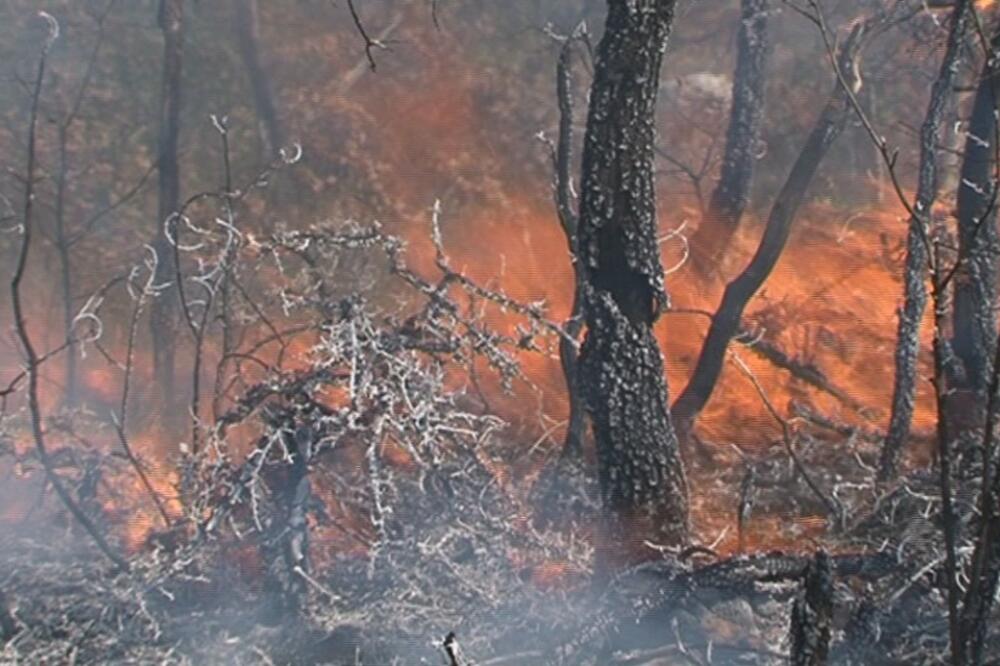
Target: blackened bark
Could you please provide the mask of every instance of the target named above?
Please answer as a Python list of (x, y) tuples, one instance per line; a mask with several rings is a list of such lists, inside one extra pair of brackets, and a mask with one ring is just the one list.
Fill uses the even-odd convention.
[(262, 65), (259, 48), (259, 17), (257, 0), (233, 0), (233, 8), (238, 46), (253, 93), (255, 107), (260, 127), (260, 133), (266, 151), (269, 157), (275, 157), (284, 143), (284, 139), (273, 95), (270, 79)]
[(309, 571), (309, 535), (307, 518), (311, 499), (311, 485), (309, 477), (309, 467), (312, 461), (313, 441), (314, 434), (309, 427), (299, 427), (293, 436), (286, 438), (291, 460), (288, 480), (284, 490), (284, 502), (287, 515), (282, 531), (283, 535), (283, 557), (287, 566), (290, 585), (289, 593), (298, 595), (305, 591), (303, 575)]
[(970, 578), (962, 610), (960, 625), (963, 652), (962, 657), (970, 665), (977, 666), (983, 663), (988, 631), (991, 625), (991, 616), (1000, 585), (1000, 514), (997, 507), (1000, 502), (1000, 479), (996, 472), (996, 463), (994, 459), (991, 485), (984, 493), (983, 507), (991, 507), (983, 513), (979, 538), (974, 552)]
[(733, 225), (737, 224), (749, 200), (755, 158), (763, 116), (765, 97), (766, 68), (770, 47), (768, 36), (768, 0), (741, 0), (741, 25), (739, 30), (737, 60), (733, 83), (731, 117), (727, 133), (727, 143), (718, 184), (710, 200), (710, 213)]
[[(158, 144), (159, 178), (156, 230), (153, 246), (158, 258), (156, 284), (172, 284), (175, 278), (174, 251), (164, 232), (164, 224), (177, 210), (179, 204), (180, 180), (178, 157), (181, 97), (184, 0), (161, 0), (159, 8), (159, 23), (164, 39)], [(150, 322), (152, 335), (154, 379), (161, 401), (174, 400), (175, 376), (175, 338), (177, 323), (178, 296), (175, 284), (152, 302)], [(163, 414), (169, 414), (172, 410), (164, 409)]]
[(587, 473), (583, 447), (586, 430), (586, 409), (580, 376), (578, 342), (584, 323), (582, 312), (586, 277), (578, 252), (578, 215), (575, 209), (572, 183), (573, 106), (571, 62), (574, 44), (584, 38), (582, 23), (566, 40), (561, 48), (556, 71), (556, 91), (559, 113), (558, 139), (553, 151), (554, 181), (554, 197), (559, 220), (565, 235), (574, 273), (574, 290), (571, 311), (563, 326), (566, 335), (561, 337), (559, 343), (560, 360), (569, 400), (569, 412), (563, 446), (554, 463), (544, 470), (535, 486), (534, 497), (537, 524), (542, 527), (564, 519), (578, 519), (592, 513), (594, 498), (592, 476)]
[(0, 590), (0, 644), (5, 643), (13, 638), (18, 631), (18, 627), (9, 608), (6, 598), (2, 590)]
[[(574, 664), (579, 663), (611, 663), (611, 658), (594, 660), (595, 654), (623, 651), (634, 652), (637, 645), (663, 636), (664, 630), (682, 609), (703, 609), (727, 600), (748, 598), (760, 591), (759, 585), (808, 580), (803, 588), (813, 591), (803, 600), (814, 613), (806, 617), (821, 619), (832, 599), (820, 594), (835, 577), (855, 577), (868, 582), (882, 578), (899, 570), (895, 557), (890, 552), (807, 556), (773, 552), (725, 558), (706, 565), (687, 568), (671, 558), (629, 568), (615, 577), (604, 593), (595, 611), (583, 617), (578, 630), (570, 640), (558, 646), (544, 663)], [(627, 663), (640, 663), (638, 658)], [(641, 661), (650, 664), (661, 662)]]
[(833, 572), (829, 556), (824, 551), (819, 551), (807, 569), (804, 578), (802, 591), (794, 603), (791, 618), (791, 644), (790, 665), (795, 666), (822, 666), (827, 663), (831, 633), (833, 602)]
[[(269, 427), (281, 433), (284, 449), (287, 454), (282, 465), (276, 465), (266, 471), (263, 485), (273, 490), (276, 510), (260, 543), (260, 552), (267, 569), (265, 588), (272, 597), (276, 609), (282, 612), (296, 612), (301, 608), (302, 598), (308, 587), (310, 566), (309, 512), (315, 508), (309, 472), (315, 461), (317, 431), (309, 425), (296, 424), (299, 420), (313, 421), (320, 416), (310, 412), (298, 412), (293, 409), (277, 409), (266, 415)], [(248, 467), (246, 473), (254, 474)]]
[(604, 36), (598, 50), (582, 159), (582, 186), (579, 222), (579, 259), (588, 278), (583, 307), (588, 331), (580, 355), (580, 376), (596, 442), (602, 500), (616, 534), (630, 524), (643, 531), (642, 538), (670, 544), (687, 542), (689, 529), (686, 478), (668, 405), (663, 361), (651, 327), (665, 305), (664, 278), (659, 252), (653, 176), (654, 117), (661, 63), (674, 15), (674, 0), (610, 0)]
[(990, 383), (987, 391), (986, 422), (982, 440), (983, 457), (981, 494), (979, 505), (979, 517), (974, 551), (967, 575), (967, 583), (959, 625), (962, 654), (957, 655), (974, 666), (983, 663), (987, 632), (990, 625), (990, 618), (1000, 583), (1000, 472), (1000, 460), (998, 456), (997, 435), (1000, 431), (1000, 345), (995, 344)]
[[(581, 310), (586, 277), (578, 255), (578, 217), (573, 208), (572, 177), (572, 133), (573, 111), (571, 59), (573, 45), (577, 37), (575, 33), (569, 37), (561, 50), (557, 68), (557, 95), (560, 116), (558, 141), (556, 148), (556, 205), (561, 225), (567, 238), (574, 274), (574, 295), (570, 315), (564, 326), (568, 335), (574, 340), (578, 338), (583, 325)], [(585, 426), (585, 412), (579, 379), (578, 350), (568, 338), (561, 338), (559, 347), (560, 359), (569, 396), (569, 416), (563, 451), (563, 455), (578, 459), (582, 457)]]
[(882, 450), (878, 476), (883, 481), (895, 475), (900, 453), (909, 433), (914, 411), (920, 325), (927, 302), (926, 280), (928, 261), (931, 210), (938, 196), (938, 175), (937, 150), (942, 122), (953, 87), (962, 47), (971, 17), (969, 0), (957, 0), (950, 19), (951, 25), (945, 51), (937, 77), (932, 87), (929, 105), (920, 132), (921, 139), (918, 184), (913, 210), (917, 213), (909, 220), (904, 276), (904, 303), (899, 313), (892, 408), (886, 439)]
[[(972, 109), (958, 189), (957, 203), (959, 254), (955, 277), (952, 349), (961, 361), (965, 372), (965, 388), (973, 390), (977, 403), (985, 405), (985, 392), (991, 376), (991, 358), (996, 336), (997, 319), (994, 309), (996, 297), (998, 237), (995, 219), (995, 197), (996, 185), (994, 177), (996, 142), (996, 64), (991, 56), (984, 62)], [(994, 54), (1000, 46), (1000, 30), (992, 39)]]
[[(738, 331), (743, 311), (750, 300), (767, 279), (784, 250), (796, 215), (820, 163), (845, 126), (851, 109), (846, 91), (838, 81), (775, 201), (756, 253), (744, 270), (727, 285), (721, 302), (714, 316), (692, 377), (673, 407), (674, 416), (685, 429), (697, 416), (708, 402), (721, 372), (729, 342)], [(849, 76), (856, 71), (854, 63), (858, 56), (864, 31), (859, 26), (843, 44), (839, 57), (842, 72)], [(859, 85), (860, 81), (856, 79), (846, 82), (853, 86)]]
[[(947, 365), (950, 354), (945, 333), (945, 323), (948, 304), (944, 274), (942, 268), (942, 249), (939, 239), (935, 238), (932, 246), (934, 254), (932, 275), (933, 285), (932, 291), (934, 324), (933, 335), (933, 353), (934, 371), (933, 380), (938, 417), (936, 427), (939, 481), (939, 493), (941, 501), (941, 513), (940, 520), (945, 544), (945, 564), (943, 575), (946, 586), (950, 642), (953, 656), (960, 652), (958, 561), (957, 551), (961, 519), (955, 511), (952, 436), (947, 406), (949, 387)], [(954, 664), (964, 664), (964, 660), (953, 659)]]
[(725, 149), (718, 183), (711, 196), (704, 220), (691, 241), (693, 257), (703, 270), (711, 270), (725, 250), (738, 226), (749, 199), (764, 110), (767, 62), (770, 50), (768, 35), (768, 0), (741, 0), (741, 22), (738, 34), (737, 57), (733, 80), (731, 109)]

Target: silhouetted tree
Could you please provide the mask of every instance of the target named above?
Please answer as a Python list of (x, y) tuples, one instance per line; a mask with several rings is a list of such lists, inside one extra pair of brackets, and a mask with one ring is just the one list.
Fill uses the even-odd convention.
[(770, 48), (768, 29), (768, 0), (742, 0), (735, 71), (733, 80), (730, 118), (719, 180), (711, 196), (704, 220), (691, 241), (695, 263), (703, 272), (712, 270), (734, 234), (749, 200), (764, 111), (767, 65)]
[[(159, 7), (159, 24), (164, 40), (158, 143), (159, 177), (158, 206), (155, 237), (153, 245), (158, 257), (156, 280), (159, 285), (168, 284), (175, 280), (174, 251), (165, 233), (164, 224), (178, 209), (180, 193), (180, 177), (178, 160), (182, 75), (184, 0), (161, 0)], [(177, 312), (176, 287), (170, 287), (152, 303), (150, 323), (152, 332), (154, 377), (161, 400), (170, 400), (174, 397)]]
[(794, 666), (824, 666), (827, 662), (831, 637), (833, 608), (833, 573), (829, 556), (821, 550), (809, 565), (803, 579), (803, 589), (793, 605), (790, 630), (791, 642), (790, 663)]
[(899, 313), (892, 407), (889, 426), (880, 461), (879, 477), (886, 480), (895, 474), (900, 452), (909, 434), (915, 403), (917, 365), (920, 344), (919, 331), (927, 300), (926, 278), (929, 254), (930, 220), (932, 208), (938, 196), (938, 172), (937, 153), (942, 122), (951, 94), (966, 34), (971, 18), (969, 0), (957, 0), (951, 13), (947, 43), (938, 74), (932, 87), (929, 104), (920, 132), (920, 156), (918, 182), (907, 236), (904, 275), (904, 303)]
[[(964, 370), (964, 386), (972, 391), (974, 398), (981, 406), (985, 405), (985, 393), (991, 374), (991, 357), (996, 338), (997, 319), (995, 314), (998, 240), (995, 219), (996, 182), (994, 173), (996, 144), (996, 63), (988, 57), (983, 65), (969, 121), (957, 197), (958, 240), (959, 250), (955, 281), (952, 347)], [(1000, 47), (996, 35), (993, 39), (993, 49)]]
[(235, 23), (238, 48), (253, 92), (254, 103), (260, 127), (260, 133), (267, 157), (274, 157), (285, 142), (275, 103), (270, 79), (261, 62), (259, 44), (259, 13), (257, 0), (233, 0), (232, 7)]
[(851, 112), (846, 85), (854, 88), (862, 84), (856, 73), (856, 65), (866, 25), (860, 22), (840, 48), (839, 67), (850, 79), (836, 82), (826, 105), (816, 122), (773, 205), (764, 232), (754, 256), (742, 272), (727, 285), (723, 298), (714, 316), (692, 377), (674, 405), (674, 415), (686, 427), (702, 410), (710, 398), (722, 370), (729, 342), (738, 331), (744, 309), (769, 276), (785, 248), (794, 220), (818, 167), (845, 126)]

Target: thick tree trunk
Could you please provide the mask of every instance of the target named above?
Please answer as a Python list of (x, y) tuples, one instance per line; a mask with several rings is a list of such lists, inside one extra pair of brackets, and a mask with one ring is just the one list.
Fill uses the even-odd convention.
[(732, 103), (726, 143), (719, 180), (711, 196), (704, 220), (691, 240), (692, 256), (697, 268), (705, 274), (714, 269), (736, 230), (749, 200), (754, 166), (763, 118), (766, 81), (766, 69), (770, 47), (768, 36), (768, 0), (742, 0), (736, 64), (732, 90)]
[[(159, 22), (164, 41), (158, 145), (159, 172), (158, 209), (153, 247), (158, 257), (156, 283), (161, 285), (176, 282), (174, 251), (164, 232), (164, 223), (178, 209), (180, 192), (178, 153), (181, 98), (184, 0), (161, 0), (159, 11)], [(171, 412), (165, 402), (174, 400), (176, 335), (178, 299), (176, 285), (172, 285), (152, 302), (150, 322), (152, 335), (154, 379), (164, 415)]]
[[(994, 178), (996, 142), (996, 65), (988, 58), (983, 67), (972, 109), (958, 189), (957, 203), (958, 219), (959, 262), (955, 277), (952, 349), (962, 363), (965, 373), (965, 388), (972, 390), (976, 401), (985, 406), (985, 394), (991, 375), (991, 359), (996, 337), (997, 318), (994, 309), (996, 297), (998, 237), (995, 218), (995, 203), (996, 184)], [(993, 36), (993, 49), (1000, 48), (1000, 31)]]
[(285, 141), (279, 120), (269, 77), (262, 66), (259, 49), (259, 20), (257, 0), (232, 0), (239, 51), (253, 92), (254, 101), (260, 127), (261, 138), (269, 158), (276, 156)]
[(658, 241), (653, 174), (654, 118), (662, 57), (673, 19), (675, 0), (609, 0), (605, 32), (598, 49), (583, 155), (581, 200), (579, 220), (579, 258), (587, 279), (583, 308), (587, 329), (578, 367), (597, 447), (601, 495), (616, 539), (626, 537), (627, 530), (640, 539), (669, 544), (686, 543), (689, 530), (687, 492), (685, 474), (667, 402), (667, 389), (661, 355), (652, 327), (666, 301)]
[(904, 303), (899, 316), (895, 357), (895, 374), (890, 422), (880, 461), (879, 478), (884, 481), (896, 473), (899, 455), (909, 434), (914, 411), (920, 325), (927, 302), (926, 277), (929, 257), (928, 250), (932, 209), (938, 194), (938, 173), (937, 154), (941, 125), (953, 88), (962, 46), (971, 16), (969, 0), (957, 0), (950, 19), (951, 23), (946, 49), (937, 77), (932, 87), (930, 101), (920, 133), (921, 139), (918, 184), (913, 208), (916, 213), (909, 222), (904, 273)]
[[(686, 429), (708, 402), (722, 370), (729, 342), (738, 330), (744, 309), (769, 276), (785, 248), (796, 214), (819, 166), (832, 144), (842, 131), (851, 112), (847, 93), (838, 81), (775, 201), (756, 252), (747, 267), (726, 287), (723, 298), (715, 314), (691, 379), (672, 409), (677, 420)], [(849, 76), (854, 70), (854, 61), (858, 56), (863, 30), (856, 29), (842, 47), (839, 57), (841, 71)], [(858, 85), (860, 81), (848, 81), (849, 85)]]

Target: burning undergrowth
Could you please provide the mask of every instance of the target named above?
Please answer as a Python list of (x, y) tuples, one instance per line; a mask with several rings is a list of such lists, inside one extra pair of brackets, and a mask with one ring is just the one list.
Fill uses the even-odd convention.
[[(99, 329), (80, 334), (86, 344), (103, 350), (123, 374), (121, 410), (100, 428), (83, 412), (48, 421), (45, 435), (51, 448), (43, 466), (27, 444), (31, 409), (9, 414), (5, 421), (7, 459), (45, 495), (45, 465), (57, 472), (93, 531), (113, 535), (103, 546), (106, 563), (77, 543), (81, 528), (70, 516), (40, 544), (28, 509), (4, 544), (4, 657), (45, 661), (62, 659), (175, 662), (214, 660), (302, 662), (432, 658), (440, 649), (431, 643), (453, 629), (474, 637), (471, 647), (485, 650), (534, 616), (525, 606), (553, 608), (552, 598), (528, 583), (551, 563), (583, 575), (589, 569), (589, 545), (571, 535), (537, 533), (502, 477), (509, 448), (502, 420), (486, 412), (469, 390), (469, 369), (490, 370), (505, 387), (520, 380), (519, 356), (527, 350), (542, 350), (561, 329), (547, 320), (540, 305), (525, 305), (469, 281), (449, 266), (434, 211), (437, 278), (427, 279), (407, 267), (404, 243), (373, 226), (345, 225), (255, 236), (239, 230), (234, 209), (264, 181), (262, 176), (244, 190), (217, 195), (221, 216), (197, 222), (195, 203), (171, 221), (182, 309), (195, 354), (189, 404), (173, 404), (190, 415), (170, 423), (181, 442), (180, 457), (165, 455), (152, 467), (134, 453), (128, 418), (142, 418), (127, 396), (134, 365), (134, 327), (121, 359), (100, 348)], [(118, 285), (132, 299), (133, 328), (148, 300), (160, 297), (152, 280), (157, 258), (152, 254)], [(370, 304), (364, 286), (394, 279), (410, 297), (407, 305), (387, 312)], [(488, 307), (513, 311), (525, 321), (515, 336), (495, 331), (483, 322)], [(219, 340), (207, 335), (217, 321), (204, 315), (217, 309), (224, 333)], [(96, 302), (86, 325), (99, 324), (103, 302)], [(346, 264), (356, 272), (349, 288), (339, 282)], [(218, 399), (206, 401), (205, 385)]]
[[(955, 633), (956, 594), (976, 613), (980, 581), (945, 580), (949, 571), (982, 574), (992, 526), (979, 524), (990, 469), (969, 430), (952, 460), (960, 487), (951, 497), (923, 472), (876, 482), (889, 386), (879, 371), (895, 340), (889, 324), (905, 255), (896, 214), (876, 209), (845, 217), (831, 204), (813, 204), (803, 213), (771, 281), (738, 322), (714, 396), (694, 428), (681, 433), (685, 470), (669, 479), (686, 498), (672, 505), (693, 522), (689, 544), (685, 516), (666, 515), (685, 537), (682, 546), (649, 539), (648, 518), (596, 490), (629, 469), (636, 498), (668, 477), (642, 475), (636, 457), (607, 472), (607, 445), (560, 446), (570, 378), (565, 353), (580, 348), (571, 300), (592, 298), (594, 289), (635, 277), (631, 263), (584, 290), (568, 256), (577, 253), (572, 205), (560, 206), (561, 230), (533, 197), (500, 185), (524, 178), (520, 163), (493, 155), (491, 175), (477, 183), (478, 154), (462, 147), (490, 137), (476, 117), (483, 108), (504, 109), (503, 99), (466, 93), (443, 111), (451, 74), (470, 92), (473, 67), (451, 70), (436, 58), (431, 81), (403, 78), (394, 87), (423, 89), (410, 95), (410, 114), (429, 131), (374, 132), (394, 118), (387, 105), (355, 105), (351, 111), (375, 139), (348, 145), (344, 160), (368, 165), (373, 196), (404, 221), (408, 243), (376, 223), (279, 224), (260, 218), (260, 193), (301, 151), (280, 151), (274, 165), (244, 184), (234, 185), (227, 118), (211, 118), (221, 140), (224, 188), (194, 195), (166, 217), (164, 232), (131, 268), (94, 292), (67, 328), (68, 341), (37, 355), (30, 341), (47, 337), (32, 308), (22, 314), (19, 283), (31, 247), (33, 158), (29, 159), (20, 261), (12, 287), (16, 330), (27, 364), (0, 393), (4, 536), (0, 546), (0, 660), (22, 662), (551, 664), (782, 663), (791, 655), (858, 663), (940, 661)], [(657, 341), (665, 348), (672, 387), (690, 375), (725, 275), (757, 245), (758, 228), (751, 219), (730, 237), (729, 258), (707, 272), (688, 263), (687, 218), (709, 219), (704, 210), (677, 206), (666, 223), (622, 236), (646, 241), (647, 278), (669, 265), (674, 300), (657, 329), (642, 302), (600, 300), (604, 321), (587, 322), (613, 354), (588, 368), (615, 390), (590, 387), (591, 403), (635, 398), (634, 382), (650, 386), (638, 410), (609, 406), (609, 421), (667, 404)], [(151, 310), (173, 312), (173, 325), (155, 331), (184, 369), (165, 379), (137, 330)], [(100, 361), (82, 367), (85, 401), (59, 408), (58, 362), (81, 351)], [(917, 391), (916, 436), (928, 449), (951, 441), (925, 430), (942, 422), (942, 395)], [(456, 209), (421, 211), (423, 197), (457, 172)], [(616, 375), (635, 349), (645, 349), (645, 373)], [(390, 171), (400, 161), (422, 175), (397, 188)], [(997, 643), (986, 618), (973, 617), (966, 635), (979, 623), (987, 649)], [(560, 96), (561, 130), (573, 131), (566, 90)], [(626, 296), (641, 299), (651, 286), (640, 280)], [(38, 66), (37, 100), (53, 30)], [(644, 221), (654, 220), (651, 176)], [(433, 137), (455, 128), (441, 150)], [(663, 442), (646, 437), (647, 452)]]
[[(793, 404), (794, 423), (776, 422), (785, 439), (741, 462), (695, 438), (688, 455), (690, 476), (700, 489), (694, 511), (710, 544), (679, 551), (644, 543), (646, 564), (628, 569), (599, 586), (600, 511), (585, 471), (566, 477), (572, 511), (542, 525), (533, 496), (509, 471), (545, 464), (523, 460), (514, 430), (485, 407), (478, 376), (510, 388), (527, 385), (521, 361), (528, 355), (552, 355), (564, 329), (550, 321), (542, 304), (524, 304), (455, 270), (444, 247), (438, 208), (431, 212), (432, 261), (417, 272), (408, 265), (405, 243), (373, 225), (324, 225), (263, 235), (242, 232), (237, 211), (255, 186), (218, 196), (219, 217), (193, 207), (172, 220), (189, 334), (201, 369), (177, 427), (180, 455), (136, 454), (126, 416), (143, 419), (125, 392), (111, 424), (81, 412), (47, 420), (51, 457), (77, 505), (110, 541), (111, 560), (95, 549), (74, 517), (47, 505), (45, 477), (25, 431), (31, 410), (10, 413), (4, 420), (5, 453), (41, 496), (0, 545), (0, 613), (5, 659), (13, 662), (252, 663), (546, 663), (643, 664), (710, 659), (712, 663), (780, 663), (787, 655), (790, 618), (804, 580), (821, 568), (838, 608), (835, 654), (869, 664), (871, 644), (905, 661), (916, 650), (943, 651), (942, 608), (934, 583), (936, 499), (925, 481), (909, 478), (886, 494), (872, 490), (879, 433), (825, 416), (806, 403)], [(155, 297), (149, 258), (120, 285), (137, 314)], [(785, 540), (789, 547), (814, 538), (832, 554), (818, 560), (792, 553), (760, 552)], [(374, 305), (366, 290), (384, 290), (388, 280), (409, 297), (396, 309)], [(134, 365), (128, 344), (116, 364), (126, 380)], [(737, 356), (762, 405), (769, 396)], [(215, 323), (230, 334), (219, 339), (206, 334)], [(799, 515), (798, 529), (775, 524)], [(92, 329), (82, 340), (92, 347), (100, 344)], [(90, 310), (98, 322), (103, 302)], [(201, 316), (210, 308), (222, 321)]]

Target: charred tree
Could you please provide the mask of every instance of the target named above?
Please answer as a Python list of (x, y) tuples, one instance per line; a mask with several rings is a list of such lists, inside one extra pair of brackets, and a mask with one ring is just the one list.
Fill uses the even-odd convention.
[(299, 419), (312, 417), (318, 420), (319, 416), (306, 410), (304, 414), (297, 414), (294, 409), (278, 409), (267, 416), (272, 428), (282, 432), (283, 445), (287, 453), (287, 464), (274, 471), (269, 482), (274, 487), (277, 512), (261, 551), (270, 569), (268, 583), (277, 603), (286, 611), (297, 612), (306, 589), (306, 581), (310, 571), (309, 550), (309, 515), (313, 502), (309, 473), (315, 450), (315, 433), (310, 426), (295, 423)]
[(828, 659), (831, 634), (833, 603), (833, 571), (829, 556), (824, 551), (819, 551), (806, 570), (803, 581), (803, 589), (793, 605), (790, 630), (791, 645), (790, 664), (794, 666), (824, 666)]
[(251, 86), (263, 144), (268, 157), (275, 157), (284, 143), (284, 138), (275, 103), (270, 79), (261, 62), (259, 46), (259, 13), (257, 0), (232, 0), (238, 48)]
[(931, 212), (938, 195), (938, 166), (937, 153), (942, 121), (952, 94), (960, 56), (971, 17), (969, 0), (957, 0), (951, 14), (949, 36), (938, 74), (932, 87), (929, 104), (920, 132), (920, 154), (918, 183), (907, 235), (904, 275), (904, 303), (899, 313), (895, 359), (895, 373), (890, 421), (881, 456), (878, 475), (882, 481), (895, 475), (900, 453), (909, 433), (914, 411), (920, 325), (927, 303), (926, 275), (930, 258), (929, 245)]
[(973, 553), (966, 576), (967, 582), (956, 630), (959, 638), (959, 651), (956, 658), (977, 666), (983, 662), (991, 616), (1000, 584), (1000, 472), (1000, 459), (998, 455), (997, 435), (1000, 430), (1000, 346), (994, 338), (994, 355), (992, 360), (989, 385), (986, 394), (986, 420), (981, 442), (983, 457), (978, 519), (975, 529), (976, 535)]
[(864, 24), (858, 24), (842, 46), (839, 54), (840, 68), (850, 78), (842, 82), (838, 80), (825, 107), (821, 113), (774, 203), (763, 235), (754, 256), (744, 270), (727, 285), (721, 303), (715, 313), (690, 381), (673, 406), (674, 415), (683, 428), (688, 427), (708, 402), (722, 370), (729, 342), (738, 331), (744, 309), (769, 276), (785, 248), (795, 217), (816, 172), (830, 148), (845, 126), (851, 110), (845, 84), (856, 89), (861, 84), (856, 65), (865, 31)]
[[(583, 326), (582, 311), (583, 294), (586, 278), (579, 259), (578, 240), (578, 217), (573, 205), (572, 178), (572, 134), (573, 112), (571, 58), (573, 42), (580, 37), (577, 32), (568, 38), (560, 52), (557, 68), (557, 96), (559, 107), (559, 132), (555, 155), (556, 180), (555, 185), (556, 204), (559, 220), (567, 239), (574, 273), (574, 295), (569, 318), (564, 327), (571, 338), (577, 339)], [(583, 451), (583, 439), (586, 423), (578, 371), (578, 351), (569, 338), (561, 338), (559, 347), (560, 359), (569, 395), (569, 415), (564, 447), (564, 454), (574, 458), (581, 458)]]
[[(963, 388), (971, 392), (975, 402), (984, 405), (991, 374), (991, 357), (996, 338), (997, 317), (994, 308), (996, 303), (997, 253), (1000, 249), (995, 218), (996, 179), (994, 174), (996, 145), (996, 65), (993, 54), (987, 54), (976, 91), (965, 144), (957, 197), (958, 237), (959, 254), (955, 276), (952, 349), (961, 362), (964, 371)], [(1000, 31), (992, 39), (993, 53), (1000, 47)]]
[(698, 268), (704, 273), (711, 271), (728, 245), (738, 226), (749, 199), (764, 110), (767, 65), (770, 49), (768, 30), (768, 0), (742, 0), (736, 63), (732, 89), (732, 103), (725, 147), (719, 181), (711, 196), (704, 220), (691, 240), (692, 256)]
[(625, 527), (633, 527), (642, 537), (659, 543), (675, 544), (687, 542), (689, 529), (686, 477), (669, 409), (663, 361), (652, 327), (665, 305), (664, 276), (659, 253), (653, 172), (654, 122), (661, 62), (674, 17), (674, 0), (610, 0), (605, 30), (598, 49), (582, 158), (582, 182), (578, 237), (579, 260), (586, 275), (583, 309), (587, 330), (580, 357), (580, 378), (595, 437), (601, 498), (615, 535), (625, 537)]
[(0, 590), (0, 644), (5, 643), (13, 638), (18, 632), (18, 626), (11, 612), (6, 598), (2, 590)]
[(181, 98), (184, 0), (161, 0), (159, 7), (159, 24), (164, 40), (158, 143), (158, 206), (155, 237), (152, 245), (157, 255), (156, 284), (171, 285), (152, 303), (150, 323), (151, 327), (154, 380), (161, 400), (173, 400), (175, 383), (175, 341), (178, 301), (176, 285), (171, 284), (175, 279), (174, 250), (163, 227), (178, 209), (180, 192), (180, 176), (178, 158)]
[(556, 91), (559, 114), (558, 138), (552, 149), (554, 201), (559, 221), (566, 238), (574, 275), (574, 291), (570, 313), (563, 325), (564, 334), (559, 341), (560, 362), (569, 400), (569, 411), (564, 439), (558, 457), (541, 475), (535, 487), (535, 504), (538, 508), (537, 517), (543, 526), (551, 521), (582, 514), (584, 506), (578, 501), (592, 498), (585, 467), (583, 446), (587, 423), (579, 366), (579, 351), (578, 342), (584, 323), (582, 311), (586, 278), (578, 253), (578, 215), (574, 205), (573, 176), (573, 107), (571, 63), (574, 43), (584, 38), (584, 24), (581, 23), (566, 39), (560, 50), (556, 71)]

